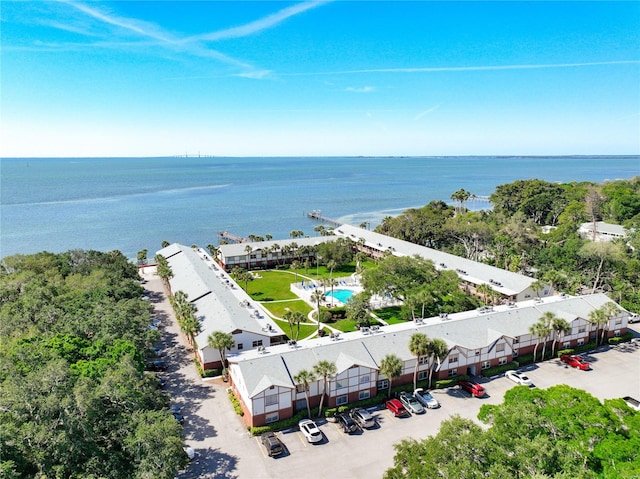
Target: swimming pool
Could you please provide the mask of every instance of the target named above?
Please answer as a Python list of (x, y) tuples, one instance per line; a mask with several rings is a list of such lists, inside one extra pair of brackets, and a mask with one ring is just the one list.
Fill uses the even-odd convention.
[(353, 290), (341, 289), (334, 289), (333, 294), (330, 292), (326, 293), (325, 297), (332, 297), (338, 300), (343, 303), (346, 303), (349, 299), (354, 293), (354, 291)]

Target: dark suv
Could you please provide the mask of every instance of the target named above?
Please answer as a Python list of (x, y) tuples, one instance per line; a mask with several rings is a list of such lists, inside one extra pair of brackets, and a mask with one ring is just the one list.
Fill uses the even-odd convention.
[(271, 457), (279, 455), (284, 452), (284, 448), (282, 443), (276, 435), (272, 432), (266, 432), (261, 435), (261, 441), (263, 445), (267, 451), (267, 454)]
[(350, 415), (347, 412), (335, 413), (336, 421), (341, 427), (344, 432), (349, 434), (356, 431), (357, 425)]

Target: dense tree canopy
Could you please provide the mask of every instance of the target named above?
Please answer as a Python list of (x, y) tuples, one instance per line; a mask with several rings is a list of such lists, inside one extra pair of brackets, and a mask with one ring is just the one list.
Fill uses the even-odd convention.
[[(570, 293), (597, 288), (607, 292), (626, 309), (640, 312), (640, 277), (637, 273), (640, 266), (640, 176), (632, 179), (609, 182), (600, 185), (591, 183), (574, 183), (558, 184), (535, 179), (518, 181), (498, 186), (490, 197), (493, 204), (493, 210), (470, 211), (459, 205), (457, 211), (441, 202), (432, 202), (420, 209), (410, 209), (395, 218), (386, 218), (375, 230), (395, 237), (494, 265), (507, 270), (532, 275), (541, 280), (552, 283), (556, 289)], [(625, 226), (631, 229), (626, 240), (603, 246), (592, 244), (590, 239), (578, 237), (578, 227), (582, 222), (604, 221)], [(553, 227), (544, 232), (542, 226)]]
[(519, 386), (507, 391), (502, 405), (483, 405), (478, 417), (490, 427), (484, 429), (474, 422), (457, 416), (443, 422), (437, 435), (421, 441), (407, 439), (396, 445), (396, 454), (393, 467), (386, 471), (384, 477), (388, 479), (405, 478), (480, 478), (501, 479), (534, 478), (628, 478), (640, 475), (640, 414), (630, 409), (621, 399), (607, 400), (603, 404), (588, 393), (563, 385), (543, 390)]
[(182, 446), (180, 426), (167, 409), (168, 399), (159, 389), (156, 377), (144, 371), (145, 350), (157, 339), (158, 332), (149, 329), (150, 313), (148, 302), (141, 299), (143, 290), (138, 281), (137, 269), (119, 252), (77, 251), (60, 254), (42, 253), (26, 256), (5, 257), (0, 268), (0, 333), (2, 341), (0, 352), (0, 475), (7, 477), (122, 478), (171, 478), (186, 459)]

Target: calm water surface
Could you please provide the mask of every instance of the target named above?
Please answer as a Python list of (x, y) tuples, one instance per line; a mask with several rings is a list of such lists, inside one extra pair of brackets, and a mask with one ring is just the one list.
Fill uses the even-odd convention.
[(43, 251), (61, 252), (73, 248), (108, 250), (118, 249), (132, 259), (144, 247), (154, 254), (163, 240), (204, 246), (209, 243), (218, 244), (218, 231), (228, 231), (239, 236), (271, 234), (275, 239), (288, 237), (291, 230), (301, 230), (311, 237), (318, 223), (305, 217), (307, 212), (318, 209), (326, 216), (354, 224), (369, 222), (373, 227), (386, 216), (396, 215), (411, 207), (420, 207), (435, 199), (448, 200), (454, 191), (462, 187), (479, 196), (492, 194), (496, 186), (519, 179), (539, 178), (549, 181), (603, 181), (640, 175), (640, 156), (593, 157), (431, 157), (409, 158), (154, 158), (74, 159), (0, 159), (0, 256)]

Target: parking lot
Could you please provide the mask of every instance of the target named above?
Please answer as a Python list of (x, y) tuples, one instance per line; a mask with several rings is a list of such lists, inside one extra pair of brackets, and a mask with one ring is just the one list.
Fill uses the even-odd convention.
[[(501, 404), (505, 392), (516, 384), (503, 376), (481, 381), (489, 396), (481, 399), (474, 398), (457, 387), (432, 391), (442, 406), (438, 409), (430, 409), (424, 414), (398, 419), (385, 409), (379, 408), (372, 411), (378, 423), (377, 428), (357, 432), (350, 435), (343, 433), (336, 423), (324, 421), (318, 423), (325, 439), (316, 444), (309, 444), (296, 428), (277, 433), (286, 447), (286, 453), (276, 458), (268, 457), (259, 439), (249, 435), (240, 417), (236, 415), (227, 397), (226, 385), (218, 380), (203, 381), (198, 375), (192, 361), (192, 355), (184, 343), (162, 290), (160, 279), (149, 276), (146, 286), (151, 292), (151, 300), (162, 323), (161, 328), (163, 336), (161, 346), (166, 349), (167, 372), (161, 373), (168, 381), (166, 388), (174, 403), (180, 406), (185, 417), (185, 443), (195, 449), (196, 457), (187, 470), (180, 473), (178, 478), (271, 478), (294, 477), (316, 478), (325, 477), (340, 478), (381, 477), (385, 469), (393, 465), (394, 445), (405, 438), (421, 439), (437, 433), (441, 422), (454, 414), (475, 420), (481, 404)], [(540, 363), (525, 369), (527, 374), (537, 387), (545, 388), (558, 384), (565, 384), (588, 391), (599, 399), (616, 398), (630, 395), (640, 399), (640, 347), (625, 345), (613, 348), (605, 347), (586, 355), (593, 367), (589, 372), (567, 367), (557, 360)]]

